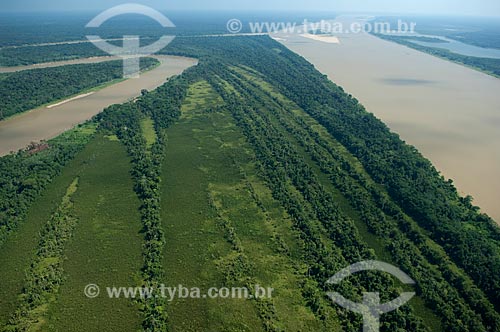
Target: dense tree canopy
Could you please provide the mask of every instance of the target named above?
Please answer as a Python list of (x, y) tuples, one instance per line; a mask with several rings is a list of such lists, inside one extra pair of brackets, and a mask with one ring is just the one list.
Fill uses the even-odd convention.
[[(27, 70), (13, 73), (0, 74), (0, 100), (2, 101), (0, 107), (0, 120), (5, 118), (37, 107), (81, 92), (84, 90), (92, 88), (113, 80), (122, 78), (123, 74), (123, 66), (122, 61), (116, 60), (101, 63), (91, 64), (82, 64), (48, 68)], [(158, 63), (158, 60), (151, 58), (145, 58), (141, 60), (141, 69), (148, 68)]]

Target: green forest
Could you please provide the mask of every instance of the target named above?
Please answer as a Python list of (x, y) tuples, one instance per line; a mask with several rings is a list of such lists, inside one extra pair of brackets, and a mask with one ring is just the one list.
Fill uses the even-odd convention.
[[(35, 108), (51, 102), (57, 101), (116, 80), (122, 79), (123, 73), (122, 60), (115, 60), (101, 63), (91, 64), (82, 64), (26, 70), (12, 73), (4, 73), (0, 74), (0, 98), (2, 102), (0, 109), (0, 120)], [(145, 70), (153, 67), (159, 64), (159, 61), (153, 58), (145, 58), (141, 60), (141, 70)]]
[(29, 46), (14, 48), (6, 48), (0, 49), (0, 66), (17, 66), (56, 61), (70, 60), (88, 57), (99, 56), (106, 56), (109, 54), (106, 54), (89, 42), (82, 41), (81, 43), (55, 45), (39, 46)]
[[(339, 331), (361, 331), (362, 317), (333, 303), (325, 293), (333, 291), (360, 303), (364, 292), (380, 291), (382, 303), (397, 298), (403, 290), (417, 293), (409, 303), (381, 317), (381, 331), (418, 331), (473, 332), (500, 331), (500, 227), (472, 203), (472, 196), (461, 197), (451, 180), (444, 178), (416, 148), (405, 143), (356, 99), (315, 69), (310, 63), (267, 36), (178, 38), (161, 53), (199, 59), (199, 63), (152, 91), (144, 91), (135, 101), (111, 106), (88, 122), (48, 142), (48, 149), (36, 153), (26, 150), (0, 158), (0, 267), (0, 278), (5, 286), (0, 289), (0, 331)], [(69, 66), (1, 75), (0, 88), (4, 118), (119, 77), (120, 63), (109, 62), (97, 65)], [(160, 297), (112, 300), (103, 296), (90, 300), (82, 294), (85, 284), (155, 286), (159, 285), (272, 287), (276, 295), (263, 299), (179, 299), (172, 302)], [(327, 285), (328, 279), (347, 266), (365, 260), (380, 260), (397, 266), (415, 280), (416, 286), (405, 286), (384, 272), (357, 273), (338, 285)], [(144, 67), (155, 65), (154, 60), (146, 60)]]

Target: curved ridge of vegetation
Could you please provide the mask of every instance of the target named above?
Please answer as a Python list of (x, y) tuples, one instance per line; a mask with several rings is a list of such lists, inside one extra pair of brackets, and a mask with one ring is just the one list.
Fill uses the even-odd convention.
[(19, 306), (14, 315), (9, 322), (4, 328), (4, 331), (22, 331), (39, 330), (44, 321), (43, 315), (45, 314), (48, 306), (53, 300), (60, 286), (64, 279), (64, 272), (62, 266), (64, 259), (64, 249), (65, 245), (71, 237), (74, 229), (78, 221), (72, 214), (71, 209), (73, 205), (71, 199), (72, 195), (78, 190), (78, 178), (76, 178), (67, 189), (61, 203), (53, 214), (40, 234), (40, 241), (29, 270), (26, 273), (25, 285), (19, 301)]
[[(173, 121), (179, 117), (181, 104), (187, 93), (187, 85), (182, 78), (178, 78), (152, 92), (146, 93), (134, 103), (112, 106), (97, 116), (96, 120), (100, 123), (99, 130), (116, 134), (125, 145), (132, 160), (133, 167), (131, 172), (135, 183), (135, 190), (142, 203), (140, 209), (145, 242), (143, 250), (144, 265), (142, 271), (143, 287), (150, 289), (159, 289), (164, 275), (164, 268), (161, 263), (165, 242), (164, 232), (161, 225), (160, 216), (160, 201), (161, 167), (165, 152), (165, 135), (164, 131)], [(142, 298), (139, 303), (143, 314), (143, 331), (167, 331), (167, 315), (165, 309), (166, 300), (162, 297)], [(151, 116), (154, 120), (157, 140), (149, 149), (141, 128), (141, 121), (145, 115)]]
[[(440, 245), (454, 262), (468, 274), (496, 307), (500, 304), (500, 229), (491, 218), (479, 212), (479, 208), (473, 205), (471, 196), (461, 197), (458, 193), (451, 180), (444, 179), (429, 161), (422, 156), (414, 147), (406, 144), (384, 124), (372, 114), (367, 112), (357, 100), (329, 80), (304, 59), (268, 37), (235, 37), (222, 42), (216, 38), (204, 40), (203, 47), (197, 55), (185, 41), (180, 40), (173, 49), (174, 53), (189, 56), (199, 56), (208, 59), (221, 59), (222, 63), (243, 64), (265, 74), (266, 81), (277, 87), (282, 94), (294, 102), (326, 128), (330, 134), (352, 153), (360, 162), (377, 184), (384, 186), (394, 202), (423, 228), (436, 243)], [(214, 69), (224, 65), (212, 60)], [(273, 50), (277, 48), (281, 50), (279, 55)]]
[[(297, 229), (303, 232), (303, 238), (309, 245), (308, 263), (311, 267), (309, 273), (321, 287), (325, 287), (326, 280), (343, 267), (359, 261), (376, 258), (374, 254), (360, 238), (351, 220), (346, 217), (331, 197), (319, 183), (312, 171), (297, 155), (290, 143), (274, 128), (264, 112), (259, 111), (259, 104), (244, 88), (235, 86), (243, 97), (240, 99), (228, 94), (215, 80), (210, 80), (214, 87), (224, 98), (230, 111), (248, 139), (261, 163), (265, 178), (275, 197), (295, 220)], [(398, 293), (391, 279), (375, 273), (365, 276), (355, 277), (351, 283), (340, 287), (341, 292), (359, 299), (361, 295), (359, 285), (364, 284), (368, 288), (387, 290), (382, 295), (385, 301)], [(383, 328), (390, 330), (425, 331), (418, 318), (414, 316), (409, 307), (404, 307), (384, 319)], [(361, 325), (358, 317), (340, 308), (339, 317), (345, 329), (356, 329)], [(299, 198), (292, 194), (285, 184), (289, 182), (300, 194)], [(331, 241), (325, 242), (321, 234), (325, 232)], [(223, 72), (218, 71), (217, 76), (226, 78)], [(294, 201), (294, 196), (301, 201)]]

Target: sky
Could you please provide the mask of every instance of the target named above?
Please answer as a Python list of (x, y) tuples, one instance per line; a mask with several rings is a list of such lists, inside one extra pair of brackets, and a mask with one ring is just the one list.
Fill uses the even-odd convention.
[(412, 1), (398, 0), (263, 0), (250, 0), (246, 1), (234, 0), (122, 0), (0, 0), (0, 12), (23, 11), (60, 11), (103, 10), (119, 4), (131, 2), (147, 5), (159, 10), (210, 10), (241, 11), (252, 10), (267, 11), (271, 10), (276, 11), (304, 11), (317, 12), (321, 11), (342, 12), (387, 13), (412, 14), (457, 15), (492, 16), (500, 16), (500, 0), (416, 0)]

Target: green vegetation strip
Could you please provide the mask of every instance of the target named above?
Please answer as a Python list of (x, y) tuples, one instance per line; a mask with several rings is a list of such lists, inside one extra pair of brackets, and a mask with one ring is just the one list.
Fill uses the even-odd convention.
[[(181, 103), (186, 94), (187, 84), (181, 79), (171, 80), (171, 81), (152, 92), (146, 93), (135, 102), (112, 106), (95, 118), (100, 124), (100, 132), (111, 136), (116, 135), (125, 145), (132, 161), (132, 169), (131, 173), (134, 181), (134, 189), (141, 203), (139, 210), (143, 228), (142, 232), (144, 236), (143, 254), (143, 266), (138, 280), (139, 286), (158, 289), (164, 280), (164, 269), (162, 262), (165, 240), (164, 232), (161, 226), (160, 213), (160, 199), (161, 167), (165, 152), (165, 130), (180, 114)], [(167, 331), (167, 314), (165, 310), (165, 298), (154, 296), (150, 298), (139, 298), (135, 300), (139, 306), (142, 317), (142, 328), (146, 331)], [(146, 138), (147, 133), (142, 130), (141, 125), (146, 116), (153, 118), (156, 135), (156, 141), (148, 150)]]
[(247, 301), (238, 299), (176, 300), (168, 305), (170, 327), (188, 330), (199, 329), (269, 331), (297, 330), (306, 331), (326, 330), (338, 326), (333, 311), (324, 320), (313, 313), (303, 295), (302, 284), (307, 267), (301, 263), (300, 249), (298, 235), (293, 232), (289, 218), (273, 199), (269, 190), (258, 178), (251, 149), (218, 96), (204, 80), (190, 85), (188, 96), (183, 105), (181, 120), (167, 131), (169, 137), (164, 175), (164, 201), (162, 210), (167, 240), (165, 259), (166, 273), (166, 279), (169, 285), (184, 283), (195, 286), (212, 287), (247, 287), (251, 293), (256, 284), (275, 289), (273, 298)]
[[(313, 250), (308, 258), (311, 269), (309, 273), (319, 285), (325, 286), (326, 281), (339, 267), (363, 260), (376, 258), (362, 241), (351, 220), (345, 216), (329, 194), (320, 183), (307, 164), (303, 161), (289, 141), (281, 134), (272, 118), (272, 109), (265, 106), (260, 95), (252, 94), (244, 82), (234, 80), (231, 76), (218, 71), (218, 75), (227, 79), (240, 89), (239, 93), (244, 96), (244, 100), (232, 101), (233, 96), (214, 85), (223, 96), (229, 105), (234, 105), (230, 109), (238, 124), (246, 134), (248, 139), (254, 147), (257, 157), (263, 165), (276, 165), (272, 167), (266, 166), (264, 170), (268, 185), (272, 188), (273, 194), (296, 220), (298, 230), (303, 231), (303, 237), (312, 243), (309, 248), (322, 246), (320, 255)], [(413, 315), (409, 307), (405, 306), (397, 314), (407, 318), (383, 322), (393, 329), (401, 328), (408, 329), (425, 330), (417, 317)], [(396, 292), (392, 280), (378, 276), (363, 276), (357, 282), (368, 283), (366, 287), (386, 290), (381, 295), (388, 298)], [(343, 310), (339, 310), (343, 327), (349, 329), (359, 324), (359, 318)], [(351, 285), (341, 285), (342, 293), (354, 295), (359, 299), (360, 293)], [(285, 188), (286, 183), (290, 183), (293, 188)], [(404, 320), (409, 325), (398, 326)], [(236, 105), (249, 105), (243, 107)]]
[[(218, 179), (221, 174), (209, 172), (214, 168), (218, 168), (223, 159), (218, 155), (214, 154), (220, 143), (215, 141), (212, 136), (214, 132), (207, 109), (216, 105), (217, 101), (209, 85), (200, 83), (191, 85), (186, 99), (182, 106), (182, 116), (178, 123), (167, 129), (168, 138), (162, 176), (162, 199), (161, 212), (166, 241), (163, 260), (165, 271), (164, 284), (173, 287), (181, 284), (187, 287), (199, 287), (205, 291), (212, 287), (224, 287), (222, 267), (217, 268), (217, 259), (230, 254), (230, 248), (218, 227), (216, 212), (209, 203), (208, 196), (209, 181)], [(169, 319), (167, 329), (173, 331), (177, 329), (189, 331), (206, 330), (222, 331), (233, 330), (248, 330), (263, 331), (258, 316), (251, 303), (244, 300), (204, 299), (176, 299), (165, 306)]]
[[(442, 275), (450, 284), (441, 283), (439, 289), (448, 289), (442, 298), (453, 295), (450, 285), (457, 289), (468, 303), (474, 303), (473, 309), (480, 315), (485, 324), (495, 329), (500, 325), (500, 318), (486, 298), (467, 276), (449, 261), (449, 257), (434, 243), (430, 240), (422, 241), (426, 236), (424, 232), (418, 228), (413, 220), (399, 211), (397, 218), (393, 217), (396, 207), (382, 187), (376, 185), (357, 160), (328, 135), (325, 129), (296, 106), (278, 93), (274, 91), (268, 84), (257, 78), (253, 77), (253, 81), (273, 98), (276, 106), (283, 106), (270, 113), (275, 115), (293, 137), (312, 157), (319, 167), (319, 172), (324, 172), (332, 182), (355, 208), (357, 212), (354, 216), (358, 220), (357, 228), (370, 230), (371, 234), (363, 235), (375, 243), (376, 252), (392, 253), (391, 257), (384, 259), (398, 265), (402, 266), (406, 265), (402, 249), (394, 250), (397, 246), (393, 243), (398, 240), (401, 248), (411, 248), (405, 257), (418, 256), (419, 249), (423, 252), (420, 265), (430, 270), (433, 275), (437, 276)], [(429, 292), (430, 286), (424, 285), (430, 281), (426, 278), (422, 282), (421, 290), (423, 296), (430, 303), (436, 302), (434, 291)], [(411, 236), (406, 238), (400, 233), (400, 229), (411, 229)], [(443, 262), (442, 266), (430, 265), (424, 260)], [(443, 308), (450, 302), (458, 302), (450, 297), (449, 301), (444, 301), (439, 308)], [(426, 308), (421, 314), (428, 319), (432, 318)], [(439, 330), (433, 319), (432, 331)], [(406, 266), (410, 272), (414, 267)], [(456, 322), (452, 321), (448, 323), (455, 326)], [(382, 243), (386, 248), (378, 248)], [(294, 111), (283, 111), (287, 108)], [(246, 77), (252, 76), (245, 73)], [(446, 319), (447, 314), (442, 318)]]
[(83, 58), (102, 56), (107, 56), (108, 54), (102, 51), (89, 42), (81, 42), (83, 43), (68, 44), (37, 46), (28, 46), (16, 48), (6, 48), (0, 49), (0, 66), (18, 66), (49, 62), (71, 60)]
[(0, 250), (10, 234), (14, 231), (25, 218), (30, 207), (40, 196), (61, 171), (83, 148), (93, 136), (95, 131), (95, 124), (89, 123), (77, 127), (41, 145), (0, 158)]
[[(47, 325), (43, 331), (115, 331), (140, 330), (141, 320), (138, 308), (129, 298), (109, 298), (105, 287), (132, 287), (140, 285), (140, 279), (142, 239), (139, 209), (140, 203), (133, 190), (133, 181), (130, 175), (131, 163), (124, 147), (120, 142), (108, 140), (99, 133), (95, 138), (78, 157), (79, 187), (77, 193), (72, 198), (73, 203), (72, 212), (79, 221), (71, 241), (66, 247), (64, 254), (66, 259), (62, 265), (65, 276), (55, 303), (49, 307)], [(84, 288), (90, 284), (97, 284), (100, 288), (100, 295), (96, 298), (87, 298), (84, 294)]]
[(19, 307), (12, 319), (8, 323), (6, 329), (20, 331), (40, 331), (46, 320), (47, 308), (55, 299), (57, 293), (63, 280), (63, 270), (62, 265), (64, 257), (64, 248), (71, 237), (78, 220), (74, 217), (72, 209), (73, 204), (71, 200), (78, 187), (78, 178), (76, 178), (68, 188), (64, 197), (60, 205), (54, 213), (40, 234), (40, 241), (31, 265), (28, 271), (20, 301)]

